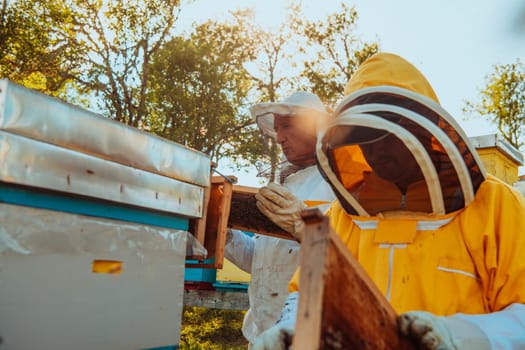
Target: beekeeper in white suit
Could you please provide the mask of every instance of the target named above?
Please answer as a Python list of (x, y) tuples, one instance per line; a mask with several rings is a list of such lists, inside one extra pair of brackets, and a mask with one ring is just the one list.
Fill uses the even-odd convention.
[[(319, 172), (316, 165), (315, 150), (317, 130), (330, 116), (320, 99), (316, 95), (305, 92), (296, 92), (280, 102), (274, 103), (261, 103), (253, 106), (250, 111), (262, 132), (275, 139), (281, 147), (286, 159), (296, 171), (286, 177), (282, 185), (271, 183), (260, 190), (265, 194), (257, 193), (259, 210), (281, 228), (290, 233), (299, 241), (301, 228), (296, 226), (301, 210), (308, 206), (318, 206), (324, 211), (335, 198), (334, 194)], [(251, 274), (250, 284), (248, 289), (250, 308), (245, 316), (242, 329), (243, 334), (250, 344), (264, 331), (273, 325), (278, 319), (288, 292), (288, 283), (297, 267), (299, 244), (295, 241), (261, 235), (249, 236), (238, 230), (229, 230), (225, 250), (225, 257), (245, 271)]]

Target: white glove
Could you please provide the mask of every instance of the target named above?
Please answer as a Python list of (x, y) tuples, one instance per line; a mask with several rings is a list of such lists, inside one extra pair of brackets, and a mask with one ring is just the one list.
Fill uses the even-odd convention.
[(491, 346), (486, 336), (479, 327), (463, 319), (454, 316), (444, 317), (438, 317), (428, 312), (420, 311), (412, 311), (400, 315), (399, 320), (399, 325), (401, 333), (416, 339), (417, 342), (422, 350), (490, 350)]
[(282, 186), (274, 183), (270, 183), (265, 187), (261, 188), (255, 196), (258, 209), (273, 222), (278, 226), (293, 236), (299, 241), (304, 230), (304, 223), (301, 218), (300, 214), (302, 210), (306, 208), (304, 202), (296, 198), (292, 193)]

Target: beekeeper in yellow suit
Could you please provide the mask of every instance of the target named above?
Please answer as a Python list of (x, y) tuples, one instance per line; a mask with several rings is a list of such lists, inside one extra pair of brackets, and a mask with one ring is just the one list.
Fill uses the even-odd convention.
[[(327, 121), (330, 115), (317, 95), (299, 90), (279, 102), (262, 102), (251, 107), (250, 111), (262, 132), (274, 139), (281, 147), (289, 166), (286, 173), (281, 172), (283, 184), (271, 183), (259, 191), (274, 199), (269, 209), (259, 203), (260, 210), (276, 224), (299, 239), (300, 228), (295, 226), (298, 221), (301, 210), (308, 206), (319, 206), (321, 210), (326, 211), (335, 197), (328, 183), (324, 180), (316, 166), (315, 148), (318, 127)], [(298, 264), (299, 245), (296, 241), (261, 235), (249, 236), (238, 230), (229, 230), (225, 247), (225, 256), (241, 269), (251, 274), (248, 292), (250, 307), (243, 320), (242, 333), (251, 344), (264, 331), (272, 326), (278, 319), (285, 300), (288, 294), (288, 283)]]
[[(505, 183), (486, 173), (476, 151), (454, 119), (443, 108), (428, 81), (413, 65), (397, 55), (379, 52), (364, 62), (347, 84), (344, 98), (336, 108), (334, 122), (319, 134), (316, 153), (320, 170), (329, 181), (338, 198), (328, 211), (330, 222), (338, 235), (371, 277), (400, 316), (398, 321), (400, 332), (415, 339), (422, 349), (456, 350), (525, 349), (525, 202), (523, 196)], [(293, 333), (299, 292), (298, 272), (289, 285), (291, 292), (278, 322), (258, 338), (253, 349), (284, 349)]]

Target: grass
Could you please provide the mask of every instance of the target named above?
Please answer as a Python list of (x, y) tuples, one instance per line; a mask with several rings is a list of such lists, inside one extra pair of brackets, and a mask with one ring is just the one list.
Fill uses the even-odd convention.
[(243, 336), (241, 331), (242, 323), (245, 311), (213, 309), (198, 307), (184, 307), (183, 312), (181, 334), (179, 346), (181, 350), (247, 350), (248, 343)]

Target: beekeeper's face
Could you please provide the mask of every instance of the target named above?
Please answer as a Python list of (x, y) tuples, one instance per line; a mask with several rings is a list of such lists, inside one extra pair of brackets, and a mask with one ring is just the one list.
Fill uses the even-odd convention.
[(359, 145), (365, 158), (376, 174), (383, 179), (396, 183), (412, 183), (421, 179), (422, 175), (420, 168), (412, 154), (406, 147), (401, 140), (390, 134), (378, 141)]
[(280, 144), (285, 155), (288, 161), (297, 166), (305, 166), (315, 164), (316, 129), (316, 126), (313, 118), (303, 118), (296, 116), (289, 116), (275, 115), (274, 127), (277, 134), (276, 141)]

